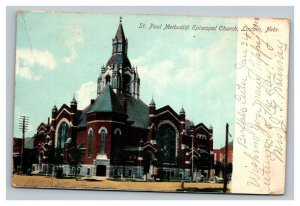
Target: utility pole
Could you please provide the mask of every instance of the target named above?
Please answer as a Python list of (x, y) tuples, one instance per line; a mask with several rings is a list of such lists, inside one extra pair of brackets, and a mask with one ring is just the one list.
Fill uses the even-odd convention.
[(22, 141), (21, 156), (21, 160), (22, 172), (24, 172), (24, 156), (25, 140), (25, 132), (29, 131), (28, 130), (29, 117), (25, 116), (20, 116), (19, 119), (19, 129), (21, 130), (22, 134)]
[(227, 184), (228, 180), (227, 175), (227, 165), (228, 149), (228, 139), (229, 129), (229, 125), (230, 124), (226, 123), (226, 132), (225, 147), (225, 151), (224, 166), (224, 176), (223, 180), (224, 182), (223, 189), (223, 193), (226, 193), (227, 191)]

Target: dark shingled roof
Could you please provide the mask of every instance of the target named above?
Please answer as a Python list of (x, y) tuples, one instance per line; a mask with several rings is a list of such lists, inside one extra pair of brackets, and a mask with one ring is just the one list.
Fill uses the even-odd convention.
[[(147, 129), (148, 128), (149, 114), (149, 109), (147, 105), (142, 101), (131, 96), (126, 96), (127, 100), (127, 107), (128, 121), (134, 121), (133, 125), (131, 126), (135, 127)], [(119, 100), (122, 100), (124, 97), (125, 96), (120, 94), (116, 96), (118, 96)]]
[(80, 111), (77, 113), (78, 125), (76, 126), (81, 127), (85, 127), (86, 125), (86, 121), (87, 113), (90, 109), (92, 106), (92, 104), (89, 105), (81, 111)]
[(128, 55), (116, 53), (114, 54), (110, 57), (110, 58), (107, 63), (107, 66), (111, 66), (113, 64), (122, 64), (123, 69), (124, 68), (129, 67), (131, 68), (131, 64), (127, 56)]
[[(123, 113), (123, 100), (126, 95), (119, 94), (115, 94), (112, 89), (110, 85), (107, 85), (95, 101), (95, 103), (91, 105), (91, 104), (78, 114), (78, 127), (82, 127), (86, 126), (86, 117), (87, 113), (94, 112), (118, 112)], [(142, 101), (131, 96), (126, 96), (127, 100), (127, 109), (128, 121), (133, 121), (133, 127), (148, 129), (149, 114), (149, 110), (147, 105)]]
[(117, 96), (114, 92), (110, 85), (107, 85), (102, 91), (95, 101), (95, 102), (89, 111), (89, 113), (96, 112), (118, 112), (122, 113), (123, 111), (122, 105)]

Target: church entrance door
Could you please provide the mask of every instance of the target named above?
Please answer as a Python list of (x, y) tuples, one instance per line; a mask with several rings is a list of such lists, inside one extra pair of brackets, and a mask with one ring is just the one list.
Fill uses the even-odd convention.
[(97, 165), (96, 174), (96, 176), (106, 176), (106, 166), (104, 165)]

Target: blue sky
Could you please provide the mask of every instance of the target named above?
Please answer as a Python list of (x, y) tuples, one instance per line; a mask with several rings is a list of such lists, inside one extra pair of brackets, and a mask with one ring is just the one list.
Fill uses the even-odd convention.
[[(221, 18), (174, 16), (133, 15), (122, 15), (124, 32), (129, 44), (128, 55), (132, 65), (137, 66), (141, 81), (140, 97), (147, 105), (153, 95), (157, 108), (169, 105), (178, 113), (182, 105), (186, 112), (186, 118), (192, 120), (196, 124), (202, 122), (208, 126), (212, 125), (214, 129), (214, 147), (217, 148), (224, 144), (226, 121), (230, 126), (230, 132), (234, 135), (235, 91), (235, 71), (234, 67), (236, 56), (236, 32), (195, 31), (191, 29), (187, 31), (179, 30), (159, 30), (139, 29), (140, 23), (145, 23), (148, 27), (151, 23), (158, 24), (165, 24), (213, 26), (217, 25), (236, 26), (238, 20), (231, 18)], [(33, 136), (39, 123), (47, 121), (51, 114), (51, 109), (55, 103), (58, 108), (64, 103), (69, 104), (75, 92), (80, 108), (86, 107), (91, 98), (96, 98), (96, 81), (102, 65), (106, 65), (112, 51), (111, 44), (119, 23), (119, 15), (88, 13), (56, 13), (34, 12), (30, 13), (18, 13), (17, 18), (16, 74), (14, 136), (21, 137), (21, 133), (18, 129), (18, 116), (27, 114), (30, 118), (29, 130), (26, 136)]]

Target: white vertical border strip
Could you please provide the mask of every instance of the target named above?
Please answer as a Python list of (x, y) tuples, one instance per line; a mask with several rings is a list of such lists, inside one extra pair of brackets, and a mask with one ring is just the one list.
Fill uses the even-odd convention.
[(283, 194), (285, 190), (285, 179), (287, 124), (288, 83), (289, 57), (289, 33), (290, 23), (288, 19), (254, 18), (240, 18), (238, 21), (239, 29), (238, 34), (236, 76), (236, 119), (233, 164), (232, 193), (239, 193), (266, 194)]
[[(6, 31), (6, 9), (2, 2), (0, 2), (1, 7), (0, 8), (0, 30), (3, 32), (0, 32), (0, 45), (2, 45), (0, 48), (1, 55), (0, 56), (1, 57), (0, 64), (0, 93), (1, 99), (0, 103), (2, 111), (6, 111), (6, 106), (7, 108), (6, 101), (6, 54)], [(0, 164), (6, 168), (4, 165), (6, 164), (6, 140), (7, 116), (7, 112), (3, 112), (0, 119), (0, 138), (0, 146), (1, 144), (0, 153)], [(0, 177), (2, 180), (0, 186), (0, 201), (4, 200), (6, 196), (5, 187), (7, 174), (6, 176), (6, 170), (1, 168), (0, 173)], [(0, 205), (4, 205), (1, 202)]]
[(294, 39), (294, 68), (298, 68), (294, 70), (294, 76), (292, 77), (294, 80), (294, 92), (295, 93), (289, 94), (294, 96), (294, 101), (293, 105), (297, 105), (299, 106), (294, 108), (294, 114), (295, 116), (293, 124), (296, 125), (295, 129), (296, 128), (293, 132), (294, 136), (293, 135), (294, 141), (294, 176), (294, 186), (295, 184), (294, 190), (295, 198), (296, 202), (300, 203), (299, 199), (300, 189), (299, 190), (300, 184), (300, 177), (299, 179), (300, 169), (299, 163), (300, 151), (299, 149), (300, 145), (300, 138), (299, 140), (300, 134), (300, 126), (296, 127), (300, 124), (300, 115), (299, 117), (300, 111), (299, 107), (300, 103), (300, 92), (299, 94), (300, 86), (300, 69), (299, 71), (300, 66), (299, 59), (300, 61), (299, 55), (300, 57), (300, 39), (299, 41), (300, 33), (300, 5), (299, 1), (295, 1), (297, 2), (294, 2), (294, 20), (294, 37), (298, 37)]

